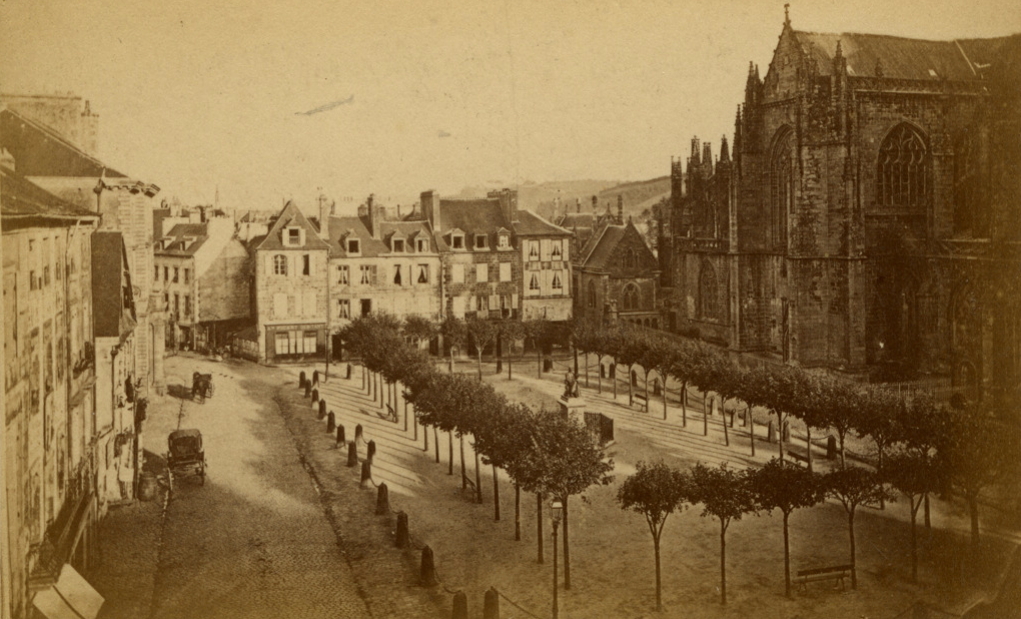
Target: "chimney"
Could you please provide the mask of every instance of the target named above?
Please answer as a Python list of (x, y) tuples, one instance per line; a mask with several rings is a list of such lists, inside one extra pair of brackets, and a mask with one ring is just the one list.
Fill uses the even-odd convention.
[(591, 200), (592, 202), (592, 210), (594, 215), (599, 213), (598, 212), (598, 197), (597, 195), (593, 195)]
[(374, 194), (370, 194), (367, 199), (367, 209), (368, 221), (367, 225), (370, 235), (375, 239), (379, 239), (379, 224), (382, 218), (379, 205), (374, 204)]
[(581, 207), (580, 198), (576, 198), (576, 213), (580, 214), (581, 212)]
[(506, 222), (511, 223), (517, 220), (517, 191), (508, 188), (504, 188), (498, 191), (491, 191), (487, 193), (487, 197), (491, 199), (494, 198), (498, 199), (502, 213)]
[(437, 191), (432, 190), (421, 192), (420, 197), (422, 216), (429, 221), (436, 232), (443, 231), (441, 217), (441, 202)]
[(320, 194), (318, 198), (319, 216), (319, 232), (321, 238), (328, 240), (329, 234), (329, 223), (330, 207), (327, 198), (324, 194)]
[(396, 218), (399, 222), (401, 219), (401, 206), (399, 203), (396, 207)]
[(623, 195), (618, 193), (617, 200), (617, 225), (623, 225), (624, 222), (623, 217)]

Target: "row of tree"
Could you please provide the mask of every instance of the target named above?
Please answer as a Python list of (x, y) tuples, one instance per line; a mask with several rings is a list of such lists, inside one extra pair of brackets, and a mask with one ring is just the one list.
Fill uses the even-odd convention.
[[(420, 346), (422, 329), (384, 314), (374, 314), (353, 321), (341, 332), (347, 349), (359, 357), (367, 369), (380, 375), (390, 386), (403, 385), (405, 400), (413, 405), (417, 422), (434, 429), (438, 462), (439, 458), (438, 431), (446, 432), (450, 437), (450, 474), (453, 470), (453, 438), (458, 438), (461, 448), (462, 489), (473, 484), (475, 500), (482, 501), (479, 459), (492, 467), (494, 490), (494, 520), (500, 520), (498, 469), (503, 469), (513, 482), (515, 489), (515, 539), (520, 540), (520, 496), (522, 491), (536, 495), (537, 504), (538, 561), (543, 562), (542, 503), (549, 498), (563, 503), (565, 587), (570, 587), (569, 518), (569, 499), (595, 484), (609, 484), (613, 465), (591, 433), (576, 420), (563, 415), (558, 411), (534, 411), (522, 404), (510, 402), (488, 384), (462, 374), (438, 372)], [(476, 459), (474, 484), (468, 481), (465, 471), (464, 437), (471, 439)]]

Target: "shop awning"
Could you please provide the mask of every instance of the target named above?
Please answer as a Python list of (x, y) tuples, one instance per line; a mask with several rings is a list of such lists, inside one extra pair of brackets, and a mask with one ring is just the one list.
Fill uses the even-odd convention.
[(35, 594), (33, 598), (33, 605), (48, 619), (95, 619), (104, 601), (103, 597), (69, 564), (64, 564), (57, 583)]

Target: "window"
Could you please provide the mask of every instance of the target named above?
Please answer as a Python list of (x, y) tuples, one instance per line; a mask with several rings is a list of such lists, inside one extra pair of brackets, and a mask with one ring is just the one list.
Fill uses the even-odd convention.
[(43, 267), (43, 277), (44, 285), (47, 286), (50, 284), (50, 268), (48, 265)]
[(538, 275), (534, 273), (531, 276), (529, 286), (529, 290), (534, 291), (539, 291), (540, 287)]
[(498, 248), (503, 249), (509, 248), (509, 238), (507, 234), (500, 234), (498, 238)]
[(286, 255), (278, 254), (273, 257), (274, 274), (279, 275), (287, 275), (287, 260)]
[(954, 147), (954, 196), (953, 227), (954, 233), (970, 233), (976, 237), (988, 237), (988, 229), (986, 213), (982, 203), (979, 155), (972, 136), (966, 132)]
[(155, 268), (154, 280), (157, 281), (159, 280), (160, 268), (157, 264)]
[(395, 253), (404, 253), (405, 249), (405, 243), (404, 239), (392, 239), (392, 251)]
[(528, 244), (529, 247), (528, 258), (529, 261), (537, 261), (540, 259), (539, 248), (539, 241), (529, 241)]
[(632, 249), (628, 249), (624, 251), (622, 258), (623, 267), (628, 269), (637, 267), (637, 256), (636, 252)]
[(774, 249), (783, 251), (787, 248), (788, 238), (789, 217), (793, 210), (794, 187), (792, 131), (785, 127), (775, 143), (770, 166), (771, 188), (771, 236)]
[(698, 299), (698, 314), (700, 318), (708, 320), (715, 320), (719, 318), (719, 297), (718, 282), (715, 270), (712, 265), (708, 263), (703, 263), (698, 283), (699, 296)]
[(900, 124), (884, 140), (879, 150), (877, 177), (877, 203), (889, 207), (909, 207), (922, 206), (927, 198), (928, 190), (927, 178), (930, 158), (925, 138), (916, 130), (907, 124)]
[(346, 299), (339, 299), (338, 302), (338, 317), (344, 319), (350, 318), (350, 300)]
[(349, 254), (356, 255), (360, 254), (360, 239), (349, 239), (347, 242), (347, 253)]
[(488, 282), (489, 278), (488, 276), (489, 272), (489, 265), (485, 263), (476, 264), (476, 282)]
[(338, 284), (345, 285), (349, 284), (349, 265), (338, 265)]
[(454, 234), (456, 235), (452, 235), (452, 248), (457, 250), (464, 249), (464, 242), (463, 235), (459, 234)]
[(304, 353), (309, 354), (314, 354), (317, 350), (317, 331), (303, 331), (304, 339)]
[(503, 262), (499, 264), (499, 282), (508, 282), (512, 280), (512, 264), (509, 262)]
[(475, 234), (475, 249), (483, 249), (487, 248), (488, 243), (487, 242), (487, 236), (484, 234)]
[(552, 288), (555, 290), (562, 290), (563, 286), (559, 272), (554, 272), (552, 282)]
[(303, 254), (303, 269), (302, 274), (306, 276), (310, 275), (311, 267), (311, 258), (310, 254)]
[(416, 251), (421, 253), (428, 251), (428, 242), (424, 239), (416, 239)]
[(590, 281), (588, 285), (587, 298), (587, 304), (589, 308), (595, 308), (597, 304), (597, 296), (596, 287), (594, 282)]
[(164, 295), (164, 307), (168, 309), (169, 309), (169, 293), (165, 292)]
[(393, 283), (398, 286), (402, 285), (402, 270), (401, 265), (397, 264), (399, 265), (394, 265), (394, 274)]
[(294, 227), (287, 229), (287, 245), (292, 246), (301, 246), (301, 229)]
[(289, 339), (287, 332), (277, 332), (275, 335), (275, 347), (274, 351), (276, 355), (283, 355), (290, 354)]
[(179, 267), (174, 267), (173, 274), (173, 283), (178, 283), (179, 279)]
[(552, 241), (552, 251), (551, 256), (552, 260), (557, 261), (562, 260), (562, 245), (561, 241)]
[(175, 318), (180, 318), (180, 297), (178, 293), (174, 293), (174, 312)]
[(419, 264), (418, 267), (418, 272), (417, 283), (422, 284), (427, 284), (429, 281), (429, 266), (425, 264)]
[(192, 315), (192, 300), (190, 295), (186, 294), (184, 297), (184, 307), (185, 305), (184, 314), (184, 318), (190, 318)]
[(484, 295), (479, 295), (475, 297), (476, 311), (481, 312), (488, 311), (488, 298)]
[(371, 269), (370, 265), (360, 265), (360, 284), (364, 285), (368, 285), (372, 283), (371, 276)]
[(361, 309), (361, 316), (366, 317), (370, 315), (372, 310), (372, 303), (371, 299), (363, 299), (360, 301)]
[(184, 283), (186, 284), (190, 283), (190, 269), (185, 267), (184, 272)]
[(624, 311), (631, 311), (640, 309), (640, 296), (638, 287), (634, 283), (630, 283), (624, 288), (622, 303)]
[(451, 283), (464, 283), (464, 265), (460, 264), (451, 265)]
[(169, 267), (165, 266), (163, 268), (163, 277), (164, 281), (169, 281)]
[(38, 290), (38, 283), (36, 277), (36, 273), (33, 269), (30, 272), (30, 290)]

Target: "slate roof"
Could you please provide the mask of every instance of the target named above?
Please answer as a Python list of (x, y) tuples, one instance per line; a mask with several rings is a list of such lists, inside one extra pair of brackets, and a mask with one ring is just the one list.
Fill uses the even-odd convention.
[(794, 31), (794, 35), (804, 51), (815, 59), (820, 75), (829, 76), (832, 72), (832, 61), (839, 40), (843, 56), (847, 59), (849, 74), (853, 76), (876, 76), (877, 61), (881, 64), (883, 77), (916, 80), (948, 79), (955, 81), (967, 81), (981, 79), (979, 65), (994, 63), (1001, 46), (1011, 38), (1019, 36), (953, 41), (938, 41), (870, 34), (848, 33), (821, 33)]
[(299, 249), (306, 250), (329, 250), (330, 246), (319, 235), (317, 230), (295, 204), (289, 201), (285, 205), (265, 237), (257, 244), (252, 245), (255, 251), (293, 250), (298, 248), (286, 246), (282, 239), (282, 229), (293, 224), (305, 229), (305, 245)]
[(513, 223), (515, 233), (521, 236), (571, 236), (571, 231), (551, 223), (540, 216), (528, 210), (518, 210), (519, 221)]
[(48, 192), (6, 167), (0, 167), (0, 211), (4, 218), (14, 217), (23, 218), (36, 217), (66, 219), (92, 218), (98, 219), (97, 213), (79, 207)]
[(412, 240), (423, 234), (427, 236), (430, 242), (428, 253), (435, 253), (437, 248), (427, 221), (387, 221), (379, 222), (380, 232), (378, 239), (372, 237), (364, 220), (358, 216), (331, 217), (329, 219), (329, 233), (331, 257), (347, 257), (346, 239), (353, 233), (355, 237), (361, 240), (358, 257), (373, 257), (392, 254), (390, 241), (396, 233), (397, 237), (406, 239), (405, 252), (394, 255), (412, 255), (416, 253)]
[(8, 108), (3, 108), (0, 112), (0, 147), (6, 148), (14, 157), (18, 172), (25, 176), (105, 177), (109, 179), (128, 177), (81, 150), (52, 129), (43, 124), (30, 119)]
[[(156, 255), (173, 256), (193, 256), (205, 243), (208, 239), (208, 231), (206, 223), (187, 223), (175, 225), (166, 236), (174, 238), (166, 247), (162, 247), (162, 239), (157, 239), (158, 244), (154, 252)], [(194, 240), (189, 243), (189, 238)]]
[(556, 224), (562, 227), (568, 229), (579, 228), (592, 228), (596, 222), (596, 217), (594, 213), (588, 212), (582, 213), (568, 213), (562, 216)]
[(96, 337), (118, 337), (122, 340), (133, 331), (136, 323), (133, 298), (129, 309), (124, 307), (124, 294), (131, 295), (130, 279), (127, 283), (126, 290), (122, 289), (126, 270), (127, 258), (122, 233), (114, 231), (97, 231), (92, 234), (92, 282), (94, 333)]
[(638, 235), (641, 239), (646, 255), (642, 257), (642, 262), (655, 265), (656, 259), (633, 223), (629, 220), (625, 225), (607, 223), (597, 230), (590, 240), (582, 250), (577, 264), (584, 268), (594, 270), (605, 270), (609, 267), (611, 258), (617, 246), (629, 232)]

